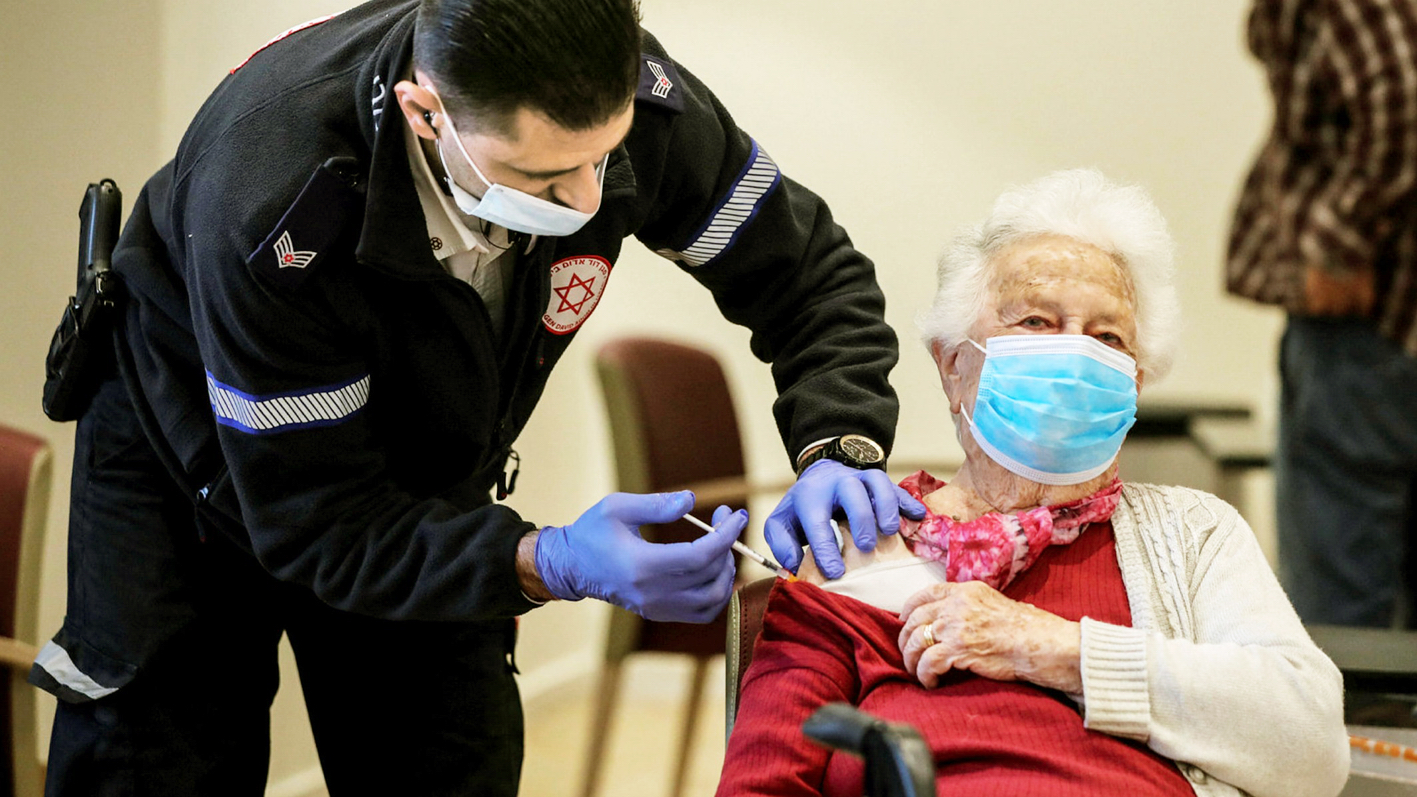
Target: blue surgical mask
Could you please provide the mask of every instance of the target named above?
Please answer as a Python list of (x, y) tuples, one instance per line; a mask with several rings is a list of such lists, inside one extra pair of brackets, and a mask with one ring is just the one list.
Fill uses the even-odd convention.
[(440, 114), (462, 155), (482, 183), (489, 186), (480, 199), (457, 184), (446, 167), (447, 160), (441, 148), (441, 139), (435, 142), (444, 165), (446, 181), (457, 207), (464, 213), (517, 232), (549, 236), (568, 236), (576, 232), (588, 222), (599, 208), (605, 168), (609, 154), (597, 168), (598, 188), (596, 210), (588, 213), (542, 199), (503, 185), (494, 183), (485, 177), (468, 153), (448, 114), (444, 112)]
[(986, 348), (969, 341), (985, 354), (972, 414), (964, 412), (976, 442), (991, 459), (1011, 472), (1035, 482), (1052, 485), (1081, 484), (1105, 472), (1117, 456), (1125, 436), (1136, 420), (1136, 360), (1086, 335), (1017, 335), (988, 338)]

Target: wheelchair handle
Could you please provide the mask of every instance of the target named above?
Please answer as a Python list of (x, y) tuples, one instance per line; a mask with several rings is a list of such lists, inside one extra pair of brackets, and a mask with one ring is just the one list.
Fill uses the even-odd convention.
[(916, 730), (908, 725), (888, 723), (844, 703), (830, 703), (817, 710), (803, 725), (803, 733), (821, 745), (853, 754), (864, 759), (866, 764), (866, 797), (935, 797), (935, 774), (933, 758), (927, 744)]

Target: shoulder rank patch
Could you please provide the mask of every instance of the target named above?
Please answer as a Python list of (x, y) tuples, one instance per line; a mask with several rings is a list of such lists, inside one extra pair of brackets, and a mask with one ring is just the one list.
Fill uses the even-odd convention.
[(289, 230), (284, 230), (274, 246), (278, 268), (284, 268), (293, 267), (302, 269), (309, 265), (319, 253), (314, 251), (296, 251), (291, 240)]
[(667, 108), (677, 113), (683, 113), (684, 107), (681, 79), (672, 63), (652, 55), (642, 53), (640, 77), (636, 95), (637, 101), (646, 102)]
[(332, 158), (315, 171), (272, 231), (247, 260), (248, 266), (256, 273), (282, 287), (290, 289), (298, 288), (315, 268), (324, 254), (336, 243), (352, 210), (356, 208), (360, 193), (351, 185), (353, 158)]

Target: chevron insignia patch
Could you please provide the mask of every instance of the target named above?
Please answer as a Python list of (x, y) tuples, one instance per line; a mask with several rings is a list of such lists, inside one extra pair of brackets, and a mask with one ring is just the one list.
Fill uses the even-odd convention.
[(305, 268), (318, 254), (314, 251), (298, 251), (294, 249), (290, 234), (288, 230), (282, 234), (273, 247), (279, 268)]
[(642, 54), (641, 63), (641, 72), (636, 94), (637, 100), (650, 103), (678, 113), (684, 112), (684, 104), (683, 81), (672, 63), (649, 54)]

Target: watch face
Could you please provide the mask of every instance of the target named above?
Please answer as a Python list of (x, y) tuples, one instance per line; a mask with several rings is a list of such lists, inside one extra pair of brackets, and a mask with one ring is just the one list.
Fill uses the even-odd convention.
[(839, 440), (839, 446), (842, 452), (852, 460), (867, 464), (873, 464), (879, 462), (884, 458), (883, 453), (878, 445), (866, 438), (854, 435), (846, 435)]

